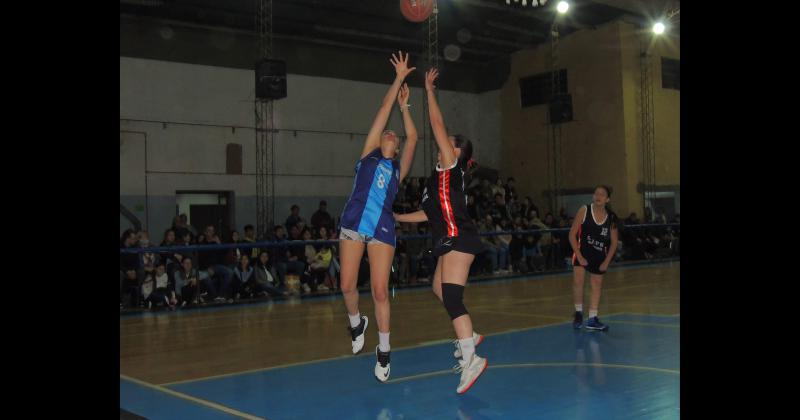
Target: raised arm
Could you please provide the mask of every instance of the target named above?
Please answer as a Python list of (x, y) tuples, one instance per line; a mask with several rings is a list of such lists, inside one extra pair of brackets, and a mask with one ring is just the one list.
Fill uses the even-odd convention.
[(384, 98), (375, 118), (365, 141), (364, 147), (362, 151), (361, 158), (365, 156), (380, 145), (380, 137), (390, 115), (393, 102), (397, 96), (401, 85), (408, 74), (417, 68), (408, 68), (408, 53), (403, 58), (403, 53), (399, 51), (399, 58), (393, 54), (390, 60), (396, 71), (396, 76), (394, 81)]
[(403, 117), (404, 129), (406, 136), (406, 142), (403, 149), (400, 165), (400, 181), (402, 181), (409, 172), (413, 161), (418, 136), (416, 128), (410, 115), (408, 101), (411, 93), (406, 83), (400, 89), (398, 99), (399, 106)]
[(431, 127), (441, 155), (442, 164), (446, 169), (454, 165), (456, 158), (455, 149), (449, 139), (441, 112), (436, 99), (434, 91), (435, 89), (434, 82), (438, 77), (439, 74), (437, 69), (430, 69), (426, 74), (425, 84), (428, 101), (429, 112)]

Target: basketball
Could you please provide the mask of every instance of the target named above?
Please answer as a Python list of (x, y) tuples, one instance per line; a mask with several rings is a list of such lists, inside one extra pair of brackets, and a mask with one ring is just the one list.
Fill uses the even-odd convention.
[(403, 15), (409, 21), (417, 23), (425, 21), (432, 13), (434, 0), (400, 0), (400, 8)]

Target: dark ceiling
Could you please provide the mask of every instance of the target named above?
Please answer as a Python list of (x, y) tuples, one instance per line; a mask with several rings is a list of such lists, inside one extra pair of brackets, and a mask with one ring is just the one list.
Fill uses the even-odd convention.
[[(273, 0), (273, 40), (276, 58), (286, 59), (292, 71), (302, 74), (319, 74), (320, 60), (331, 61), (328, 50), (349, 51), (348, 61), (362, 61), (364, 66), (372, 68), (384, 61), (389, 52), (400, 49), (424, 56), (428, 38), (428, 24), (408, 22), (401, 14), (398, 0)], [(251, 68), (258, 55), (256, 24), (258, 0), (120, 0), (121, 38), (121, 55), (236, 67)], [(498, 86), (505, 71), (497, 67), (506, 67), (510, 53), (545, 43), (556, 15), (555, 8), (556, 0), (550, 0), (540, 7), (522, 6), (521, 1), (491, 0), (438, 0), (438, 28), (440, 60), (451, 62), (450, 68), (463, 73), (463, 79), (479, 80), (484, 73), (498, 78), (485, 86), (472, 85), (452, 88), (479, 91)], [(653, 10), (665, 10), (667, 4), (679, 4), (664, 0), (637, 1), (631, 0), (572, 0), (569, 12), (559, 19), (559, 33), (563, 36), (580, 29), (591, 28), (626, 15), (630, 19), (645, 21)], [(216, 53), (203, 46), (208, 44), (202, 34), (221, 31), (232, 33), (237, 39), (227, 51)], [(326, 66), (325, 75), (348, 78), (371, 78), (363, 71), (356, 76), (349, 68), (337, 72), (336, 67)], [(176, 30), (191, 31), (189, 35), (168, 40), (164, 35), (152, 35), (162, 27), (172, 27)]]
[[(277, 36), (298, 36), (308, 40), (330, 41), (379, 49), (395, 49), (399, 47), (413, 51), (423, 50), (427, 41), (427, 24), (409, 22), (401, 15), (398, 0), (273, 0), (273, 34)], [(511, 1), (510, 5), (503, 0), (438, 0), (439, 39), (440, 51), (449, 45), (457, 46), (460, 51), (459, 60), (466, 62), (486, 62), (520, 49), (534, 46), (545, 41), (555, 15), (554, 8), (556, 1), (552, 0), (539, 7), (521, 6), (521, 2)], [(120, 0), (120, 14), (165, 19), (255, 32), (257, 0)], [(571, 8), (558, 27), (564, 35), (575, 30), (601, 24), (633, 12), (601, 3), (587, 0), (573, 0)]]

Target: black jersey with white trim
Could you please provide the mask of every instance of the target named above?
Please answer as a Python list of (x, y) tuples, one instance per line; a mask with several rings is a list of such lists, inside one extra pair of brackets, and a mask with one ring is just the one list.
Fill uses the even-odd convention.
[(611, 241), (610, 233), (611, 229), (611, 221), (607, 211), (605, 218), (599, 224), (595, 219), (592, 210), (592, 204), (587, 204), (583, 222), (580, 227), (578, 235), (581, 253), (585, 255), (589, 252), (597, 254), (607, 255)]

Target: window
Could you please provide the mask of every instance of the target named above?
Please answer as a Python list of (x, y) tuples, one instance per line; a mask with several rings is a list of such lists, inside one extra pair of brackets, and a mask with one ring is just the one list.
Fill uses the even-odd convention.
[(661, 61), (662, 79), (662, 88), (680, 90), (680, 60), (671, 59), (662, 57)]
[[(519, 79), (521, 107), (526, 107), (544, 104), (548, 104), (552, 96), (551, 91), (551, 86), (554, 81), (551, 79), (552, 72), (549, 72), (526, 77)], [(556, 93), (561, 94), (566, 94), (568, 90), (567, 77), (567, 69), (560, 69), (557, 74), (557, 80), (555, 81)]]

